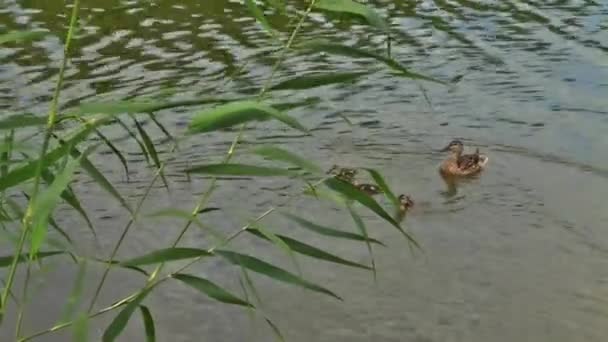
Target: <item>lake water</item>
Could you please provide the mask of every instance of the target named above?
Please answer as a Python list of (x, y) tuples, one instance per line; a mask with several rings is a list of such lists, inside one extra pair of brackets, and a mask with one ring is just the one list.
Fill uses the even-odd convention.
[[(270, 92), (271, 99), (302, 104), (289, 113), (314, 130), (311, 137), (270, 122), (246, 131), (237, 161), (253, 161), (244, 151), (261, 143), (281, 145), (329, 167), (333, 164), (368, 166), (380, 169), (396, 192), (411, 194), (416, 203), (406, 222), (425, 250), (411, 254), (405, 240), (383, 222), (361, 210), (372, 234), (390, 246), (373, 250), (379, 271), (376, 283), (370, 273), (299, 258), (303, 275), (342, 294), (344, 302), (253, 276), (263, 302), (261, 308), (280, 327), (287, 341), (565, 341), (606, 341), (608, 327), (608, 0), (423, 1), (375, 1), (371, 4), (389, 18), (395, 37), (393, 56), (413, 70), (445, 80), (464, 74), (457, 86), (448, 87), (396, 77), (372, 61), (322, 55), (290, 55), (278, 72), (278, 80), (312, 72), (376, 70), (352, 83), (331, 85), (308, 90)], [(108, 1), (83, 1), (81, 30), (77, 34), (62, 96), (63, 107), (91, 100), (115, 100), (146, 96), (179, 100), (206, 97), (244, 98), (255, 94), (269, 75), (274, 61), (270, 41), (239, 1)], [(43, 28), (54, 33), (42, 41), (0, 48), (0, 111), (46, 113), (62, 55), (62, 41), (69, 11), (60, 0), (3, 0), (0, 4), (1, 30)], [(159, 341), (269, 341), (272, 337), (267, 327), (241, 309), (219, 305), (178, 283), (165, 283), (146, 300), (155, 318)], [(170, 195), (158, 183), (144, 211), (173, 207), (190, 210), (210, 180), (198, 176), (189, 181), (180, 170), (187, 166), (220, 161), (236, 132), (195, 136), (182, 143), (169, 168)], [(284, 180), (221, 180), (210, 204), (223, 210), (207, 214), (204, 222), (227, 234), (299, 189)], [(82, 220), (63, 210), (56, 217), (79, 241), (83, 254), (104, 255), (116, 242), (129, 216), (85, 176), (75, 186), (95, 222), (100, 241), (97, 247)], [(32, 333), (54, 324), (71, 289), (77, 268), (63, 259), (49, 260), (48, 269), (34, 272), (35, 287), (27, 313), (25, 332)], [(443, 154), (435, 152), (456, 137), (490, 155), (490, 167), (480, 178), (448, 188), (436, 171)], [(119, 144), (130, 163), (129, 182), (117, 157), (106, 152), (92, 159), (134, 204), (142, 195), (153, 173), (134, 141), (127, 139)], [(315, 12), (303, 27), (299, 40), (321, 37), (364, 48), (382, 50), (383, 35), (361, 24), (335, 21)], [(174, 220), (147, 219), (132, 230), (118, 255), (133, 256), (170, 244), (182, 227)], [(262, 221), (266, 227), (307, 241), (355, 261), (369, 263), (366, 246), (306, 234), (278, 215)], [(289, 210), (332, 227), (355, 230), (348, 214), (307, 198), (298, 198)], [(111, 272), (99, 308), (143, 285), (144, 278), (118, 270)], [(193, 267), (190, 273), (204, 275), (239, 294), (238, 269), (214, 260)], [(245, 236), (231, 246), (289, 268), (289, 260), (279, 250)], [(176, 135), (181, 134), (198, 106), (162, 111), (158, 118)], [(139, 315), (135, 315), (120, 341), (144, 340)], [(184, 238), (186, 246), (209, 246), (208, 235), (194, 228)], [(91, 341), (97, 341), (113, 316), (112, 312), (91, 323)], [(170, 147), (161, 131), (147, 124), (164, 158)], [(3, 340), (11, 340), (15, 317), (7, 316), (0, 332)], [(99, 278), (99, 269), (90, 264), (85, 278), (91, 289)], [(70, 332), (42, 336), (39, 341), (66, 341)], [(288, 19), (274, 13), (270, 18), (286, 34)], [(111, 137), (125, 137), (123, 129), (112, 127), (103, 131)]]

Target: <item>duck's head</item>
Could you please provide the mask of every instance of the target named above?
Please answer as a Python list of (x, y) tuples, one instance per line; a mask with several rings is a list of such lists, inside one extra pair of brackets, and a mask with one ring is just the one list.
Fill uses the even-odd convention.
[(464, 148), (463, 143), (459, 140), (452, 140), (448, 145), (441, 150), (441, 152), (444, 152), (449, 151), (453, 153), (462, 153), (462, 152)]

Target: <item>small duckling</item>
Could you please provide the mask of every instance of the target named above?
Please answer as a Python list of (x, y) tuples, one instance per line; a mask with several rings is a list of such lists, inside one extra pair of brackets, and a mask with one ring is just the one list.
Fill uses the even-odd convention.
[(357, 173), (357, 169), (351, 168), (346, 168), (340, 167), (337, 165), (333, 165), (331, 169), (326, 173), (331, 174), (333, 174), (336, 178), (347, 182), (352, 183)]
[(402, 194), (398, 197), (399, 203), (399, 210), (400, 214), (404, 215), (410, 208), (414, 206), (414, 202), (409, 195)]

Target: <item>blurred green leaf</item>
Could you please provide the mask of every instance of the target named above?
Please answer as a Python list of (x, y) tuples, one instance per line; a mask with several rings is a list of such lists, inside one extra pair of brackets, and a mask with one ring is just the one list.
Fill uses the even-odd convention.
[(86, 342), (88, 339), (88, 333), (89, 331), (88, 326), (89, 318), (86, 312), (82, 312), (74, 319), (73, 328), (73, 342)]
[(137, 119), (133, 115), (133, 120), (139, 133), (143, 140), (146, 151), (150, 155), (156, 166), (159, 171), (160, 169), (160, 176), (166, 189), (169, 190), (169, 186), (166, 178), (162, 169), (162, 164), (159, 158), (154, 144), (149, 136), (145, 130), (141, 125)]
[(402, 229), (398, 222), (392, 217), (370, 196), (360, 190), (352, 184), (334, 178), (325, 179), (325, 184), (331, 189), (354, 201), (358, 202), (369, 209), (388, 222), (406, 237), (411, 242), (416, 246), (420, 247), (416, 240), (408, 233)]
[(226, 250), (219, 250), (214, 252), (235, 265), (244, 267), (250, 270), (267, 276), (273, 279), (302, 287), (310, 290), (328, 295), (338, 299), (343, 300), (338, 295), (325, 288), (305, 280), (285, 270), (270, 264), (254, 257)]
[(374, 279), (376, 279), (376, 270), (375, 259), (374, 259), (372, 247), (370, 243), (367, 239), (368, 235), (367, 229), (364, 222), (361, 218), (352, 207), (350, 204), (348, 208), (357, 228), (366, 239), (365, 241), (370, 257)]
[(229, 176), (292, 176), (296, 174), (289, 170), (277, 168), (256, 166), (243, 164), (231, 164), (223, 163), (221, 164), (213, 164), (197, 166), (184, 170), (188, 173), (197, 173), (215, 175), (222, 176), (220, 175)]
[[(94, 229), (93, 225), (88, 216), (86, 212), (70, 186), (68, 185), (65, 189), (61, 194), (61, 198), (80, 214), (86, 222), (87, 226), (92, 233), (96, 239), (96, 233)], [(43, 179), (47, 184), (51, 184), (55, 179), (55, 177), (49, 169), (43, 169), (41, 175)], [(71, 242), (71, 240), (64, 231), (62, 234), (67, 240)], [(57, 225), (57, 229), (61, 230)], [(52, 217), (49, 218), (52, 220)]]
[[(193, 223), (203, 230), (209, 233), (216, 238), (218, 242), (224, 241), (224, 237), (218, 232), (210, 227), (205, 225), (199, 220), (197, 216), (194, 216), (189, 212), (173, 208), (169, 208), (165, 209), (162, 209), (158, 211), (145, 215), (151, 217), (165, 217), (180, 218)], [(207, 209), (217, 209), (215, 208), (205, 208)], [(201, 215), (201, 212), (197, 213)], [(209, 210), (207, 211), (213, 211)]]
[(380, 188), (385, 195), (391, 202), (395, 208), (399, 208), (400, 204), (398, 199), (391, 190), (387, 183), (383, 177), (379, 172), (375, 170), (370, 168), (364, 169), (371, 175), (375, 182)]
[[(68, 252), (64, 251), (47, 251), (45, 252), (38, 252), (37, 254), (37, 258), (40, 259), (56, 255), (65, 254)], [(15, 256), (12, 255), (8, 256), (1, 256), (0, 259), (0, 267), (5, 267), (10, 266), (14, 257)], [(27, 254), (26, 253), (22, 253), (24, 254), (21, 254), (18, 260), (19, 263), (26, 261), (28, 259), (26, 258)]]
[(368, 74), (368, 72), (336, 72), (328, 74), (319, 74), (299, 76), (286, 80), (275, 85), (270, 88), (272, 90), (283, 90), (287, 89), (294, 90), (299, 90), (308, 89), (331, 84), (343, 84), (357, 79), (360, 77)]
[(139, 305), (139, 308), (142, 315), (142, 318), (144, 325), (146, 337), (146, 341), (149, 342), (155, 342), (156, 340), (155, 327), (154, 323), (153, 318), (150, 311), (147, 307), (143, 305)]
[[(343, 265), (371, 270), (369, 266), (357, 263), (344, 259), (315, 247), (289, 237), (277, 234), (276, 237), (279, 239), (292, 250), (298, 253), (318, 259)], [(268, 241), (273, 241), (257, 230), (259, 229), (251, 228), (246, 231), (252, 234)]]
[[(60, 146), (48, 151), (46, 155), (42, 157), (43, 169), (54, 163), (67, 154), (70, 146), (74, 146), (88, 137), (91, 132), (98, 126), (108, 122), (110, 118), (97, 118), (88, 121), (88, 123), (78, 128), (74, 134)], [(35, 176), (39, 160), (37, 159), (31, 161), (23, 166), (10, 170), (6, 177), (0, 177), (0, 191), (2, 191), (16, 185), (21, 184)]]
[(160, 263), (163, 262), (187, 259), (204, 256), (209, 256), (213, 255), (203, 249), (174, 247), (170, 248), (160, 249), (149, 253), (142, 256), (130, 259), (126, 261), (120, 262), (120, 265), (127, 266), (136, 266)]
[(183, 274), (179, 273), (172, 276), (174, 278), (183, 282), (193, 288), (201, 292), (214, 299), (224, 303), (245, 306), (253, 307), (252, 304), (242, 299), (235, 296), (214, 283), (206, 279), (200, 277), (196, 277), (188, 274)]
[(285, 0), (264, 0), (267, 2), (274, 8), (278, 10), (280, 13), (285, 14), (286, 14), (286, 7)]
[(311, 40), (297, 45), (298, 48), (309, 50), (316, 52), (323, 52), (350, 57), (361, 58), (371, 58), (383, 63), (393, 70), (398, 72), (398, 75), (413, 79), (422, 80), (446, 85), (446, 82), (411, 71), (394, 59), (376, 54), (372, 52), (367, 51), (353, 47), (343, 45), (332, 42), (321, 40)]
[(266, 18), (263, 12), (257, 5), (254, 0), (245, 0), (246, 5), (248, 9), (254, 17), (271, 36), (274, 36), (274, 32), (272, 28)]
[(276, 246), (285, 252), (288, 257), (289, 257), (299, 273), (300, 268), (296, 258), (292, 250), (289, 245), (285, 243), (283, 239), (282, 239), (272, 232), (264, 228), (261, 225), (257, 224), (254, 226), (250, 227), (247, 231), (252, 234), (266, 240), (272, 242)]
[[(119, 201), (124, 208), (130, 212), (133, 212), (130, 206), (114, 186), (94, 164), (84, 155), (80, 163), (82, 167), (97, 184), (103, 189)], [(70, 152), (74, 158), (78, 157), (82, 154), (78, 149), (72, 148)]]
[(359, 241), (368, 241), (371, 243), (375, 243), (380, 245), (385, 246), (382, 242), (372, 238), (362, 235), (344, 231), (326, 227), (317, 224), (307, 220), (301, 217), (288, 213), (283, 213), (283, 215), (299, 224), (301, 227), (322, 235), (326, 236), (333, 237), (350, 240)]
[(152, 290), (155, 286), (151, 286), (145, 288), (141, 290), (137, 296), (128, 303), (114, 319), (104, 332), (102, 339), (103, 342), (114, 342), (116, 338), (120, 335), (126, 326), (132, 315), (134, 311), (138, 308), (140, 304), (145, 298)]
[[(109, 138), (106, 137), (100, 130), (96, 130), (97, 135), (104, 143), (117, 157), (121, 163), (125, 171), (125, 175), (128, 181), (129, 177), (129, 172), (128, 163), (126, 159), (122, 153)], [(137, 139), (136, 140), (139, 142)]]
[(0, 34), (0, 45), (8, 42), (20, 42), (36, 40), (49, 34), (49, 31), (11, 31), (7, 33)]
[(96, 102), (82, 103), (77, 107), (67, 109), (62, 116), (84, 116), (94, 114), (102, 114), (112, 116), (116, 116), (120, 114), (125, 114), (148, 113), (155, 112), (161, 110), (179, 107), (192, 106), (215, 103), (222, 103), (232, 101), (228, 99), (206, 98), (187, 100), (177, 101), (159, 101), (148, 99), (139, 99), (118, 101)]
[(268, 120), (272, 118), (282, 122), (295, 129), (308, 133), (308, 130), (295, 119), (272, 107), (261, 102), (249, 101), (236, 101), (226, 104), (217, 106), (217, 107), (201, 112), (195, 115), (190, 123), (189, 128), (189, 133), (201, 133), (219, 130), (230, 127), (253, 120), (260, 121)]
[(35, 126), (44, 126), (47, 122), (47, 118), (42, 116), (36, 116), (27, 112), (26, 114), (17, 114), (8, 116), (0, 120), (0, 129), (5, 130), (21, 128)]
[(265, 319), (266, 323), (268, 324), (275, 337), (277, 341), (284, 342), (285, 342), (285, 340), (278, 327), (270, 319), (266, 318)]
[(315, 8), (326, 11), (342, 13), (348, 13), (362, 18), (367, 21), (370, 25), (374, 26), (386, 32), (390, 31), (387, 23), (377, 12), (367, 5), (350, 0), (320, 0), (315, 3)]
[(32, 212), (30, 252), (31, 257), (33, 259), (45, 240), (48, 229), (48, 221), (52, 212), (58, 203), (62, 193), (64, 192), (67, 186), (71, 181), (74, 173), (80, 164), (80, 159), (70, 159), (60, 173), (55, 178), (48, 188), (41, 193), (38, 197), (33, 198), (33, 202), (27, 210)]
[(286, 162), (303, 169), (309, 171), (313, 173), (323, 173), (322, 168), (309, 160), (311, 159), (301, 157), (287, 150), (272, 146), (263, 146), (253, 150), (254, 153), (262, 156), (266, 159), (271, 160)]

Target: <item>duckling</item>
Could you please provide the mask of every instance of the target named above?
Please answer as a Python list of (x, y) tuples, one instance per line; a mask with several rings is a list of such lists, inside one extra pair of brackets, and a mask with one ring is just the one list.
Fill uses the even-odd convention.
[(401, 214), (405, 214), (410, 208), (414, 206), (414, 202), (409, 195), (402, 194), (398, 197), (399, 203), (399, 211)]
[(443, 149), (440, 151), (449, 151), (449, 155), (442, 163), (440, 167), (441, 173), (445, 175), (458, 176), (467, 176), (477, 174), (483, 171), (489, 160), (487, 156), (479, 153), (479, 149), (477, 148), (475, 154), (463, 154), (464, 148), (463, 143), (459, 140), (453, 140)]
[(332, 168), (326, 173), (334, 175), (337, 179), (338, 179), (351, 183), (354, 181), (354, 178), (358, 172), (357, 169), (340, 167), (337, 165), (333, 165)]

